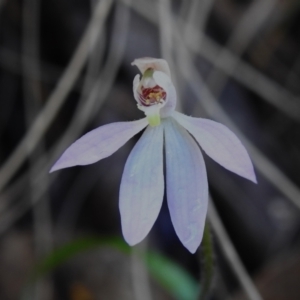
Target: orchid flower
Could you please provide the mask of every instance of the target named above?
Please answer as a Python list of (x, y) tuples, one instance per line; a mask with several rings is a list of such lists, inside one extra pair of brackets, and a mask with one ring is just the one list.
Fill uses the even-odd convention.
[(112, 123), (92, 130), (76, 141), (66, 150), (54, 165), (50, 172), (72, 166), (92, 164), (111, 155), (127, 142), (133, 136), (145, 128), (146, 129), (128, 157), (121, 180), (119, 205), (123, 235), (128, 244), (135, 245), (144, 239), (148, 234), (157, 218), (162, 205), (165, 186), (163, 160), (165, 150), (166, 168), (166, 193), (171, 219), (177, 235), (185, 247), (192, 253), (196, 251), (202, 240), (208, 204), (208, 187), (206, 169), (203, 157), (198, 144), (206, 154), (225, 168), (256, 183), (256, 178), (251, 161), (247, 152), (235, 134), (222, 124), (206, 119), (190, 117), (175, 111), (176, 101), (176, 91), (171, 79), (168, 63), (164, 59), (146, 58), (141, 58), (133, 61), (132, 65), (137, 66), (143, 76), (136, 75), (133, 82), (133, 89), (134, 97), (137, 102), (137, 107), (145, 113), (146, 117), (138, 121)]

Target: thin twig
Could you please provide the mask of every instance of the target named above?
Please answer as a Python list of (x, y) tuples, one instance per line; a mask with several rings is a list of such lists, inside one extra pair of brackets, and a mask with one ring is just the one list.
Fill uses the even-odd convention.
[[(23, 71), (24, 75), (23, 82), (23, 92), (25, 107), (26, 122), (28, 127), (38, 112), (42, 104), (40, 84), (38, 81), (40, 71), (39, 66), (39, 15), (40, 5), (39, 0), (25, 0), (23, 4), (23, 53), (31, 57), (30, 64), (28, 64), (28, 60), (23, 61)], [(39, 259), (50, 251), (52, 247), (51, 220), (50, 213), (49, 199), (46, 194), (40, 205), (34, 207), (34, 228), (36, 244), (36, 250)], [(43, 139), (39, 146), (30, 158), (30, 165), (29, 169), (31, 190), (30, 194), (34, 194), (36, 190), (33, 186), (34, 177), (38, 176), (34, 167), (36, 157), (43, 154), (45, 150)], [(30, 69), (34, 69), (37, 76), (36, 80), (28, 80), (26, 76)], [(48, 179), (40, 183), (48, 189)]]
[[(15, 97), (12, 97), (12, 99), (8, 99), (5, 106), (5, 113), (1, 119), (0, 128), (0, 136), (2, 133), (5, 129), (8, 122), (10, 118), (11, 113), (13, 109), (15, 101)], [(6, 3), (6, 0), (0, 0), (0, 14), (2, 14)], [(14, 81), (10, 83), (10, 86), (11, 90), (15, 90), (16, 89), (15, 85), (16, 85), (15, 81)], [(9, 94), (6, 89), (6, 98), (8, 93)], [(1, 65), (2, 61), (0, 58), (0, 63)], [(10, 77), (7, 78), (7, 79), (8, 80)]]
[(61, 78), (57, 86), (50, 96), (45, 106), (17, 147), (1, 168), (0, 173), (0, 191), (2, 190), (23, 163), (28, 155), (33, 151), (54, 119), (59, 110), (63, 104), (69, 92), (72, 88), (78, 76), (84, 65), (90, 50), (90, 44), (89, 42), (90, 38), (96, 27), (99, 31), (103, 25), (107, 17), (113, 2), (113, 0), (104, 0), (99, 2), (89, 23), (83, 37), (72, 58), (70, 63)]
[[(22, 53), (31, 57), (29, 65), (27, 59), (23, 60), (23, 93), (25, 112), (25, 118), (28, 129), (33, 119), (35, 118), (42, 104), (41, 92), (39, 78), (40, 71), (39, 62), (39, 38), (40, 34), (39, 30), (40, 16), (40, 0), (23, 0), (23, 36), (22, 43), (23, 49)], [(43, 198), (38, 205), (33, 205), (33, 225), (34, 247), (36, 258), (40, 259), (47, 255), (52, 249), (52, 226), (50, 208), (50, 200), (46, 192)], [(41, 140), (40, 144), (32, 154), (29, 159), (30, 165), (29, 164), (30, 190), (29, 196), (32, 200), (38, 191), (34, 184), (34, 178), (39, 175), (35, 167), (35, 157), (43, 154), (45, 150), (44, 140)], [(32, 296), (35, 299), (42, 299), (40, 298), (50, 299), (51, 295), (51, 290), (45, 291), (45, 285), (50, 283), (45, 279), (40, 279), (34, 286), (34, 290)], [(45, 178), (40, 184), (39, 188), (42, 186), (46, 191), (48, 188), (48, 178)], [(32, 68), (37, 76), (35, 79), (30, 80), (27, 75)]]
[[(19, 53), (13, 50), (9, 49), (5, 47), (0, 47), (0, 67), (13, 74), (18, 75), (22, 75), (22, 65), (21, 60), (23, 63), (26, 59), (28, 61), (27, 64), (30, 64), (30, 57), (27, 57), (26, 54), (22, 54), (22, 60), (20, 57)], [(53, 84), (57, 83), (58, 79), (64, 71), (65, 69), (60, 66), (41, 60), (40, 63), (40, 68), (42, 71), (40, 75), (39, 80), (43, 83)], [(81, 91), (82, 85), (83, 77), (80, 73), (72, 89), (77, 92)], [(37, 74), (36, 74), (34, 69), (28, 71), (26, 75), (27, 78), (32, 80), (38, 78)]]
[[(22, 73), (22, 64), (27, 60), (26, 64), (31, 64), (31, 58), (26, 55), (27, 54), (22, 53), (22, 59), (17, 52), (12, 50), (5, 47), (0, 47), (0, 67), (13, 74), (20, 75), (26, 75)], [(27, 71), (26, 78), (28, 79), (35, 80), (38, 78), (41, 82), (46, 83), (54, 84), (63, 72), (62, 68), (51, 63), (40, 61), (40, 68), (43, 72), (40, 74), (36, 74), (36, 69), (31, 69)], [(74, 85), (73, 89), (76, 91), (80, 91), (82, 86), (82, 79), (80, 74)]]
[(291, 86), (294, 87), (294, 86), (299, 87), (299, 77), (294, 75), (297, 74), (299, 72), (300, 66), (300, 56), (299, 54), (297, 58), (296, 58), (294, 63), (289, 72), (287, 76), (286, 75), (285, 85), (289, 87)]
[(160, 41), (160, 45), (162, 56), (162, 57), (168, 61), (172, 62), (173, 61), (172, 56), (172, 29), (171, 25), (172, 23), (170, 19), (171, 5), (169, 0), (159, 0), (157, 9), (158, 11), (159, 19)]
[[(281, 86), (258, 71), (250, 65), (244, 62), (227, 49), (220, 50), (223, 49), (215, 42), (204, 35), (199, 43), (197, 32), (192, 30), (190, 34), (194, 37), (189, 41), (188, 48), (195, 54), (199, 54), (213, 64), (218, 68), (229, 75), (239, 82), (243, 84), (250, 90), (258, 94), (264, 100), (278, 109), (289, 117), (299, 122), (300, 120), (300, 114), (299, 97), (296, 97), (287, 90), (282, 87)], [(218, 60), (218, 56), (221, 50), (223, 52), (223, 60)]]
[(192, 3), (189, 10), (188, 15), (186, 22), (181, 22), (185, 24), (184, 29), (184, 36), (187, 41), (192, 40), (193, 36), (190, 34), (190, 30), (196, 28), (197, 28), (197, 32), (200, 33), (199, 38), (199, 43), (201, 38), (204, 33), (205, 27), (211, 11), (215, 2), (215, 0), (192, 0)]
[[(236, 57), (240, 57), (247, 48), (259, 31), (274, 9), (277, 5), (279, 1), (269, 0), (258, 1), (254, 1), (250, 6), (240, 21), (239, 21), (225, 46), (222, 48), (215, 62), (214, 62), (212, 71), (209, 74), (206, 83), (213, 91), (216, 98), (218, 99), (221, 93), (225, 86), (229, 76), (237, 66), (235, 64), (231, 64), (231, 71), (228, 75), (221, 72), (219, 70), (216, 66), (219, 63), (226, 60), (228, 50), (234, 51)], [(236, 63), (238, 63), (240, 59), (236, 59)]]
[[(157, 7), (159, 19), (160, 46), (161, 50), (162, 57), (167, 60), (169, 65), (172, 76), (172, 79), (177, 87), (181, 90), (181, 85), (178, 81), (176, 74), (179, 72), (176, 72), (174, 60), (172, 54), (173, 46), (172, 48), (173, 42), (172, 24), (171, 17), (171, 5), (170, 0), (159, 0)], [(181, 110), (182, 105), (180, 100), (178, 97), (176, 106), (178, 110)]]
[[(65, 240), (71, 237), (71, 232), (75, 225), (75, 222), (82, 206), (82, 204), (86, 197), (83, 195), (87, 195), (98, 179), (93, 176), (88, 180), (88, 184), (82, 188), (82, 183), (87, 175), (84, 171), (79, 174), (64, 200), (58, 219), (56, 227), (58, 238), (62, 237)], [(73, 117), (73, 122), (77, 122), (76, 121), (83, 106), (84, 107), (86, 103), (86, 99), (97, 80), (101, 69), (101, 62), (105, 53), (106, 41), (105, 31), (101, 30), (93, 39), (95, 39), (95, 46), (93, 51), (92, 51), (88, 60), (88, 64), (85, 78), (81, 95), (78, 104), (76, 112)], [(98, 0), (91, 0), (91, 9), (93, 10)], [(74, 196), (79, 194), (79, 189), (81, 197), (74, 203)], [(92, 116), (88, 114), (83, 125), (83, 127), (87, 121)], [(118, 13), (113, 21), (120, 22)], [(56, 144), (56, 146), (61, 143), (65, 144), (62, 138)], [(65, 133), (63, 137), (67, 137)]]
[[(115, 79), (121, 63), (125, 49), (127, 37), (129, 18), (129, 11), (127, 7), (120, 4), (120, 8), (125, 8), (120, 11), (116, 17), (119, 21), (116, 26), (111, 44), (108, 51), (109, 55), (99, 77), (91, 89), (88, 97), (82, 106), (79, 105), (69, 126), (62, 136), (49, 152), (49, 160), (45, 161), (44, 155), (35, 162), (39, 166), (39, 177), (35, 178), (35, 186), (39, 186), (39, 183), (43, 176), (49, 176), (48, 172), (53, 162), (69, 144), (75, 140), (85, 126), (99, 111), (112, 86), (113, 82)], [(0, 235), (2, 234), (31, 207), (31, 203), (22, 199), (8, 211), (1, 216), (0, 229)], [(16, 181), (15, 185), (18, 184), (20, 190), (26, 183), (26, 172), (21, 179)], [(39, 192), (33, 200), (34, 204), (38, 202), (46, 190), (39, 190)], [(14, 184), (4, 193), (8, 197), (13, 194)], [(57, 176), (57, 172), (50, 175), (50, 184)]]
[(182, 1), (181, 2), (181, 3), (179, 11), (179, 15), (180, 19), (181, 19), (185, 20), (187, 16), (189, 11), (190, 1), (184, 1), (186, 0)]
[[(229, 38), (229, 39), (223, 49), (229, 49), (233, 50), (238, 56), (244, 52), (250, 43), (261, 30), (263, 26), (271, 15), (278, 4), (278, 0), (261, 0), (259, 1), (253, 1), (249, 7), (243, 15), (240, 21), (235, 25), (234, 29)], [(223, 55), (220, 53), (220, 57)], [(252, 21), (255, 20), (255, 22)]]

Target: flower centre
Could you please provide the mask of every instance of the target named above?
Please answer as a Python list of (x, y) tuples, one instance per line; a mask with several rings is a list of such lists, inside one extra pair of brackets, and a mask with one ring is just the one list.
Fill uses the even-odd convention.
[(141, 89), (141, 93), (139, 94), (140, 98), (140, 101), (143, 106), (150, 106), (164, 102), (166, 98), (166, 93), (164, 89), (157, 85), (156, 85), (153, 87), (146, 88), (142, 86)]

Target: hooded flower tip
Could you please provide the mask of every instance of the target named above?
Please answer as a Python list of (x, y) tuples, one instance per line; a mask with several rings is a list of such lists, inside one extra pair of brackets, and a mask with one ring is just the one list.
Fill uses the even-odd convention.
[(151, 68), (155, 70), (161, 71), (168, 75), (169, 76), (171, 76), (169, 66), (167, 62), (163, 59), (152, 58), (148, 57), (143, 57), (145, 58), (139, 58), (134, 60), (131, 64), (137, 66), (141, 72), (142, 73), (144, 73), (147, 69)]
[(176, 102), (176, 92), (173, 84), (171, 80), (169, 67), (166, 61), (162, 59), (148, 58), (140, 58), (142, 59), (137, 59), (131, 64), (138, 67), (142, 76), (137, 75), (134, 79), (133, 84), (133, 88), (134, 96), (138, 104), (137, 107), (144, 112), (147, 117), (150, 126), (158, 126), (160, 123), (160, 118), (164, 118), (171, 115), (171, 114), (175, 108)]

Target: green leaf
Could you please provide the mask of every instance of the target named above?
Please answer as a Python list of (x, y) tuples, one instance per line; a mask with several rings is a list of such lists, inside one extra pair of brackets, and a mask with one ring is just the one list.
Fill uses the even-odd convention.
[[(48, 274), (75, 256), (83, 252), (100, 247), (110, 247), (116, 249), (125, 254), (130, 254), (132, 248), (119, 238), (80, 238), (56, 249), (35, 266), (23, 291), (22, 299), (30, 299), (31, 289), (34, 283), (40, 278)], [(165, 289), (178, 300), (196, 300), (198, 293), (198, 288), (197, 281), (180, 266), (162, 255), (151, 252), (145, 254), (140, 258), (145, 259), (145, 263), (152, 277)]]
[(39, 263), (35, 267), (30, 277), (30, 281), (33, 281), (40, 277), (45, 275), (49, 273), (70, 259), (78, 254), (98, 247), (102, 247), (107, 246), (117, 249), (122, 252), (129, 254), (131, 250), (129, 246), (123, 242), (118, 238), (109, 238), (105, 239), (95, 238), (80, 238), (65, 245), (55, 250)]
[(181, 267), (172, 261), (165, 257), (156, 253), (148, 253), (146, 256), (146, 264), (148, 268), (149, 272), (156, 281), (178, 300), (196, 300), (199, 293), (199, 287), (197, 281)]

